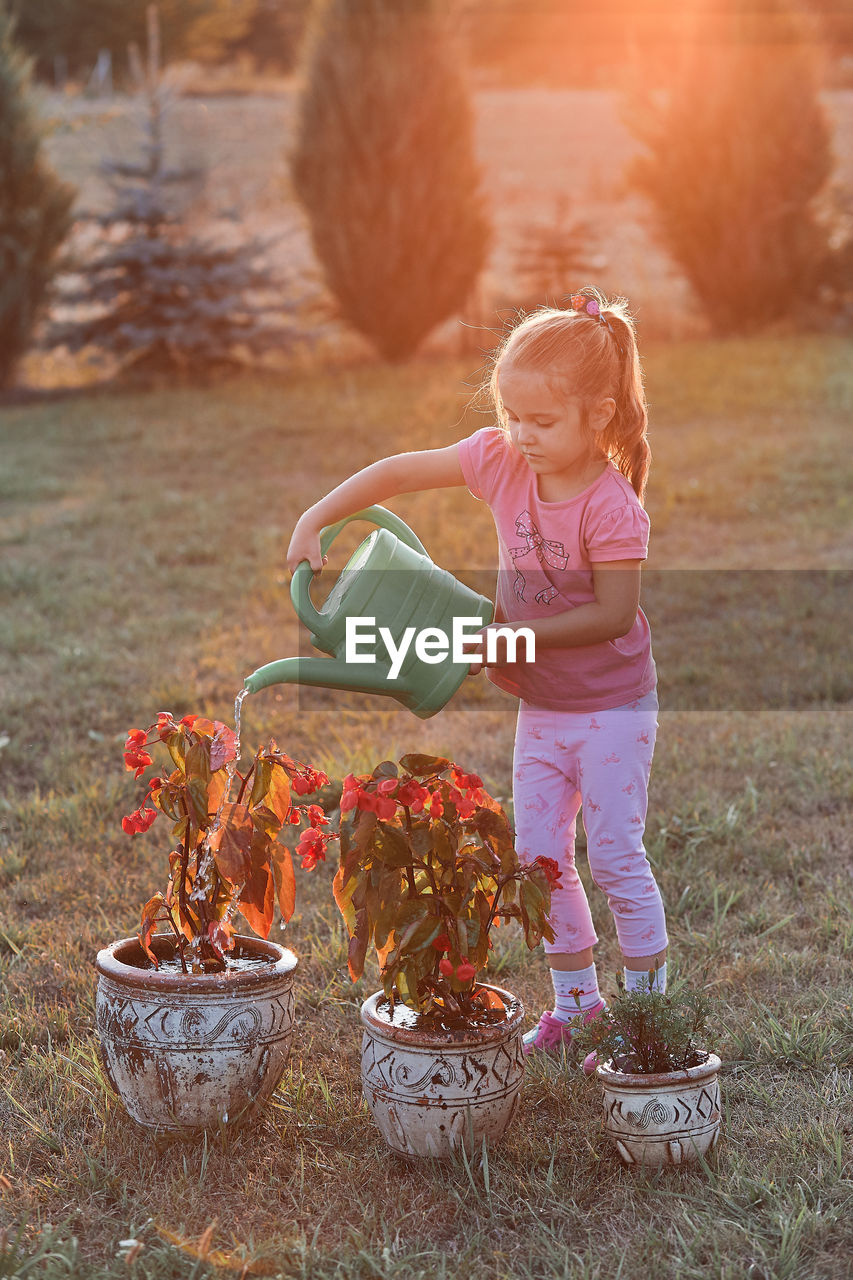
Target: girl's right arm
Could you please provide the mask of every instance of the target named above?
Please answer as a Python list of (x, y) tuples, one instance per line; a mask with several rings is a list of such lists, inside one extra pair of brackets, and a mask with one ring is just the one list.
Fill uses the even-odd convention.
[(287, 552), (287, 564), (292, 572), (301, 561), (308, 560), (314, 572), (321, 570), (323, 559), (320, 547), (320, 530), (366, 507), (380, 503), (398, 494), (422, 490), (465, 485), (456, 443), (445, 448), (398, 454), (381, 460), (352, 475), (303, 513), (296, 525)]

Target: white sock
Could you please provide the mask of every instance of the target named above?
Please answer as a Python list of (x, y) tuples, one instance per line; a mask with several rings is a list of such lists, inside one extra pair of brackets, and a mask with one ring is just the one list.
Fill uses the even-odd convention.
[[(574, 971), (550, 970), (555, 996), (553, 1015), (559, 1021), (568, 1022), (600, 1004), (601, 1000), (598, 984), (595, 963), (582, 970)], [(573, 990), (580, 993), (576, 999)]]
[(635, 990), (640, 989), (656, 994), (662, 994), (666, 993), (667, 977), (667, 965), (665, 960), (655, 970), (653, 966), (650, 970), (642, 970), (638, 971), (625, 968), (624, 973), (626, 990), (630, 993)]

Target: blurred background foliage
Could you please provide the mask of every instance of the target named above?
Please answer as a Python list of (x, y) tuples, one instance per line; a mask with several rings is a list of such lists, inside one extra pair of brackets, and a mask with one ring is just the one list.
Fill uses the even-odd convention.
[[(623, 0), (464, 0), (441, 0), (441, 7), (453, 19), (465, 41), (470, 64), (505, 84), (546, 84), (556, 86), (616, 87), (627, 72), (639, 69), (653, 81), (665, 74), (682, 41), (689, 38), (694, 5), (680, 0), (655, 0), (654, 4)], [(312, 0), (160, 0), (165, 52), (170, 60), (188, 58), (214, 64), (248, 53), (259, 65), (287, 72), (294, 68)], [(5, 7), (17, 16), (19, 41), (36, 60), (38, 75), (51, 80), (57, 56), (66, 60), (69, 75), (86, 75), (103, 48), (122, 58), (129, 42), (144, 44), (147, 0), (2, 0)], [(853, 56), (853, 0), (800, 0), (796, 7), (811, 24), (811, 38), (825, 51), (830, 75), (851, 77), (851, 68), (838, 65)], [(777, 41), (777, 7), (768, 0), (746, 0), (739, 4), (745, 38), (763, 43)], [(727, 3), (715, 3), (721, 28), (725, 28)]]
[[(283, 167), (262, 226), (252, 225), (253, 204), (212, 199), (230, 179), (225, 166), (207, 166), (204, 196), (173, 221), (165, 240), (191, 242), (193, 226), (215, 227), (213, 253), (224, 287), (205, 299), (196, 267), (172, 251), (145, 313), (134, 304), (129, 329), (121, 305), (129, 292), (126, 255), (151, 276), (154, 223), (131, 243), (121, 200), (93, 220), (78, 191), (65, 263), (56, 250), (67, 229), (58, 225), (49, 254), (42, 251), (38, 228), (53, 181), (35, 123), (28, 124), (28, 151), (16, 153), (18, 178), (0, 191), (0, 219), (16, 218), (25, 242), (7, 268), (0, 323), (13, 296), (26, 301), (0, 382), (7, 382), (51, 303), (46, 287), (57, 270), (102, 279), (59, 289), (68, 306), (119, 302), (123, 367), (140, 364), (132, 345), (176, 353), (185, 372), (276, 356), (276, 320), (283, 320), (281, 357), (296, 349), (294, 323), (313, 346), (315, 300), (324, 318), (328, 354), (357, 334), (385, 360), (407, 360), (448, 323), (474, 349), (493, 346), (496, 318), (567, 295), (584, 277), (678, 319), (666, 334), (748, 335), (781, 323), (820, 330), (848, 328), (853, 317), (853, 183), (839, 105), (853, 76), (853, 0), (664, 0), (642, 5), (619, 0), (319, 0), (0, 0), (0, 14), (12, 20), (17, 71), (0, 106), (0, 143), (43, 113), (65, 134), (90, 126), (84, 105), (92, 96), (117, 112), (132, 110), (163, 85), (186, 101), (252, 100), (257, 111), (217, 118), (239, 134), (244, 155), (263, 144), (249, 129), (274, 135)], [(249, 317), (266, 268), (258, 263), (258, 232), (280, 238), (285, 226), (296, 238), (285, 276), (259, 327)], [(72, 354), (99, 344), (92, 308), (46, 330)], [(567, 153), (584, 133), (599, 159), (585, 173), (538, 147), (557, 130)], [(145, 162), (155, 185), (183, 125), (169, 121)], [(184, 340), (210, 322), (216, 312), (215, 346)], [(258, 339), (234, 362), (239, 326)], [(514, 131), (525, 133), (514, 159), (508, 154)], [(29, 87), (22, 57), (30, 57), (36, 92)], [(100, 172), (116, 171), (116, 157), (104, 156)], [(65, 152), (52, 152), (63, 178)]]

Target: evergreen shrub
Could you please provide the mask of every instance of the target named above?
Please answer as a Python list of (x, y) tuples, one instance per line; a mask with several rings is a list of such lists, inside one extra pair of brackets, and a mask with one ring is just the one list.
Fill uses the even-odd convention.
[(649, 91), (641, 107), (634, 101), (628, 124), (646, 147), (631, 168), (631, 183), (650, 200), (658, 237), (685, 274), (715, 334), (748, 333), (778, 319), (817, 296), (830, 270), (830, 232), (819, 216), (817, 199), (827, 186), (833, 168), (829, 126), (819, 96), (813, 48), (800, 15), (784, 0), (766, 0), (759, 11), (745, 0), (703, 0), (694, 17), (693, 31), (664, 91)]
[(58, 251), (70, 229), (73, 189), (57, 177), (42, 154), (43, 131), (36, 119), (29, 95), (29, 63), (15, 44), (12, 19), (0, 9), (0, 387), (9, 383), (20, 355), (27, 349), (57, 267)]
[(473, 143), (472, 112), (466, 83), (437, 4), (428, 0), (328, 0), (316, 13), (307, 57), (305, 89), (300, 99), (296, 141), (291, 160), (294, 188), (308, 215), (315, 253), (343, 319), (366, 337), (387, 360), (407, 359), (434, 328), (462, 308), (485, 262), (490, 230), (481, 193)]
[(148, 92), (147, 135), (141, 159), (103, 162), (102, 169), (113, 187), (114, 204), (106, 213), (87, 217), (98, 230), (93, 250), (63, 282), (60, 297), (70, 316), (52, 326), (46, 340), (75, 352), (91, 346), (113, 357), (122, 375), (132, 372), (135, 377), (175, 373), (191, 379), (242, 367), (269, 353), (281, 354), (309, 340), (313, 335), (302, 326), (301, 306), (283, 293), (283, 283), (272, 277), (265, 256), (270, 244), (258, 237), (235, 239), (196, 234), (187, 229), (187, 189), (199, 186), (199, 169), (167, 169), (164, 156), (164, 122), (170, 95), (159, 85)]

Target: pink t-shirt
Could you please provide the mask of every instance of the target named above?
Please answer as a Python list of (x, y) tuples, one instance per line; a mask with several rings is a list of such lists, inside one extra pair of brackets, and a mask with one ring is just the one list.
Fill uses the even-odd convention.
[[(584, 491), (568, 501), (548, 502), (539, 499), (536, 476), (500, 428), (483, 428), (458, 444), (463, 476), (473, 496), (486, 502), (492, 511), (500, 546), (495, 620), (514, 624), (560, 612), (595, 600), (591, 565), (597, 562), (647, 558), (649, 521), (629, 481), (612, 464)], [(559, 710), (585, 712), (619, 707), (649, 693), (657, 685), (648, 621), (640, 610), (631, 630), (623, 637), (590, 645), (537, 650), (534, 663), (518, 662), (486, 671), (491, 682), (532, 705)], [(523, 654), (523, 640), (517, 648)]]

